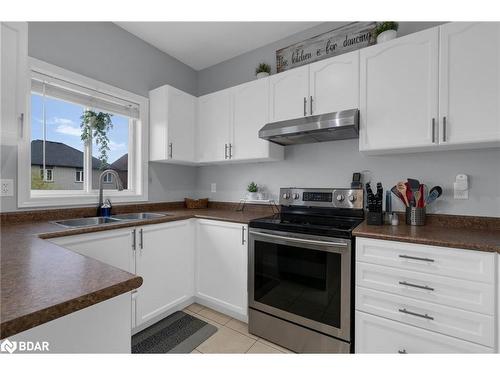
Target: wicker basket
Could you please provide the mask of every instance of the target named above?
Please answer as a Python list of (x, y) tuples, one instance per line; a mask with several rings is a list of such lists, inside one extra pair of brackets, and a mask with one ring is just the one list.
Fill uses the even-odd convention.
[(198, 199), (196, 200), (188, 198), (185, 198), (185, 204), (186, 208), (191, 209), (200, 209), (207, 208), (208, 206), (208, 198)]

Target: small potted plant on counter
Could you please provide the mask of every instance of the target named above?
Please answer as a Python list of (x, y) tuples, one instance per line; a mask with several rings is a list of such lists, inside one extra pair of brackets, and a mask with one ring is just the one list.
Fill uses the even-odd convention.
[(269, 65), (265, 63), (260, 63), (256, 70), (256, 75), (258, 79), (266, 77), (270, 75), (271, 69), (270, 65)]
[(383, 43), (396, 38), (399, 25), (397, 22), (387, 21), (386, 22), (382, 22), (378, 23), (376, 28), (375, 29), (375, 35), (377, 39), (377, 44)]
[(247, 189), (247, 199), (250, 200), (258, 200), (259, 198), (258, 191), (258, 187), (256, 183), (252, 181), (248, 186)]

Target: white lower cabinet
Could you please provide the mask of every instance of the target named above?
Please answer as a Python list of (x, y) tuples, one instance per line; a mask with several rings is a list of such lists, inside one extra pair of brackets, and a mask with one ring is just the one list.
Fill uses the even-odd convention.
[(137, 237), (136, 264), (137, 274), (143, 277), (143, 284), (138, 290), (136, 298), (136, 323), (138, 327), (156, 317), (161, 317), (175, 311), (178, 306), (192, 298), (193, 292), (193, 265), (194, 267), (192, 224), (191, 220), (185, 220), (161, 224), (148, 225), (138, 228)]
[(211, 220), (198, 220), (196, 231), (196, 299), (202, 303), (241, 320), (247, 321), (247, 237), (248, 225)]
[(71, 236), (60, 237), (48, 240), (60, 246), (118, 268), (131, 273), (135, 274), (135, 255), (132, 246), (134, 233), (134, 228), (125, 228)]
[(358, 311), (355, 312), (355, 353), (397, 353), (403, 354), (424, 353), (494, 353), (493, 349), (426, 330)]
[(498, 317), (496, 311), (495, 300), (497, 291), (496, 280), (496, 255), (492, 253), (363, 238), (358, 238), (356, 244), (356, 273), (355, 300), (356, 320), (355, 325), (356, 353), (443, 353), (494, 352), (497, 345), (496, 330)]

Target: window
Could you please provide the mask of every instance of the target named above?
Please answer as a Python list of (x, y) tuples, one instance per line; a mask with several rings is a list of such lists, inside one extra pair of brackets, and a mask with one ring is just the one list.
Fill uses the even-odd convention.
[(111, 183), (113, 182), (112, 178), (112, 174), (108, 173), (103, 177), (103, 182), (106, 183)]
[(77, 169), (76, 171), (75, 178), (75, 182), (82, 183), (83, 181), (83, 169)]
[[(42, 166), (40, 166), (40, 179), (44, 182), (52, 182), (54, 181), (53, 176), (53, 168), (48, 166), (46, 166), (44, 170)], [(44, 172), (45, 170), (45, 174)]]
[(27, 136), (23, 138), (19, 151), (19, 207), (52, 205), (75, 204), (75, 196), (80, 203), (97, 201), (99, 178), (105, 169), (114, 169), (122, 181), (124, 191), (116, 191), (114, 178), (110, 173), (103, 176), (106, 192), (115, 201), (121, 202), (147, 200), (147, 168), (143, 167), (147, 158), (147, 99), (141, 97), (50, 65), (32, 58), (31, 63), (31, 81), (30, 120), (23, 131)]

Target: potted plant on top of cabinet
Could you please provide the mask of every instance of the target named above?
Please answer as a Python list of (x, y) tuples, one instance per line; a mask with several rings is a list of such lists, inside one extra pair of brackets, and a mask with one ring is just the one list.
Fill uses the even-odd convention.
[(265, 63), (260, 63), (258, 67), (256, 69), (256, 75), (258, 79), (266, 77), (270, 75), (271, 69), (270, 65), (269, 65)]
[(377, 23), (377, 27), (376, 27), (374, 32), (377, 39), (377, 44), (383, 43), (396, 38), (397, 36), (397, 31), (400, 25), (396, 22), (388, 21), (385, 22)]

